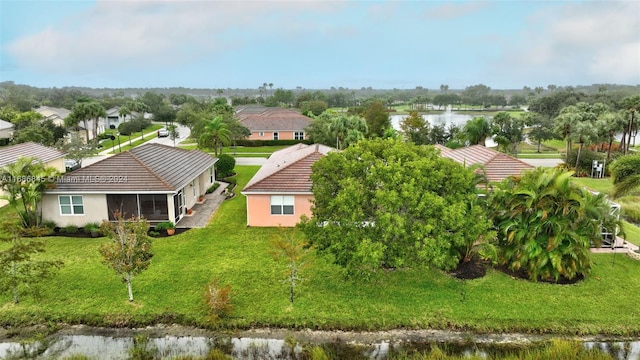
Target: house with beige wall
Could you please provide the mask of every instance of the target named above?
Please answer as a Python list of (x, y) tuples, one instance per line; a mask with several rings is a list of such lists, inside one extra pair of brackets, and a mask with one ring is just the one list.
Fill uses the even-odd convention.
[(215, 173), (214, 166), (217, 159), (208, 154), (198, 150), (187, 150), (154, 143), (148, 143), (104, 159), (60, 177), (53, 188), (47, 190), (43, 197), (41, 206), (43, 221), (54, 221), (58, 227), (73, 225), (80, 227), (92, 222), (114, 221), (118, 212), (125, 218), (136, 217), (143, 217), (153, 223), (172, 221), (178, 226), (181, 220), (215, 181)]
[(311, 208), (313, 197), (311, 189), (311, 181), (312, 165), (323, 156), (334, 149), (328, 146), (316, 144), (311, 145), (297, 144), (273, 153), (267, 161), (253, 177), (241, 192), (246, 197), (247, 217), (247, 226), (270, 227), (280, 226), (289, 227), (295, 226), (299, 222), (302, 215), (311, 216)]
[(289, 109), (268, 107), (251, 105), (236, 108), (236, 116), (241, 124), (250, 130), (251, 134), (248, 139), (251, 140), (304, 140), (308, 138), (305, 131), (312, 119), (297, 112)]
[(12, 138), (14, 130), (14, 124), (10, 122), (0, 119), (0, 144), (5, 144)]
[[(27, 142), (14, 145), (0, 147), (0, 168), (2, 168), (17, 161), (21, 157), (32, 157), (42, 162), (45, 167), (52, 167), (61, 173), (65, 173), (65, 153), (53, 148), (33, 142)], [(5, 200), (0, 200), (0, 207), (9, 203)], [(1, 189), (0, 194), (2, 194)]]

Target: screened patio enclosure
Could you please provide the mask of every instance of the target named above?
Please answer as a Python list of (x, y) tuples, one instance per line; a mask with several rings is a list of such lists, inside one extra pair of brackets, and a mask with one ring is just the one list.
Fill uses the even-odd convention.
[(169, 214), (168, 194), (107, 194), (106, 197), (110, 221), (116, 220), (115, 214), (120, 213), (125, 219), (133, 217), (142, 217), (151, 221), (170, 221)]

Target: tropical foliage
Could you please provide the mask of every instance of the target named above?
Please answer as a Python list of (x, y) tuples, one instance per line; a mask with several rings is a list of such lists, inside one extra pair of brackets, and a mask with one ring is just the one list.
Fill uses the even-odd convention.
[(573, 173), (555, 169), (538, 169), (525, 173), (522, 177), (508, 179), (499, 185), (490, 198), (491, 215), (498, 232), (499, 263), (515, 271), (524, 270), (531, 280), (558, 281), (562, 278), (571, 279), (589, 274), (592, 263), (589, 249), (592, 243), (598, 244), (601, 240), (601, 228), (613, 229), (618, 226), (617, 220), (610, 212), (610, 207), (604, 195), (595, 195), (569, 182)]
[(611, 165), (610, 169), (613, 175), (614, 190), (612, 195), (617, 198), (628, 194), (635, 189), (640, 189), (640, 154), (634, 154), (632, 155), (626, 155), (619, 158)]
[(466, 244), (474, 241), (491, 227), (480, 206), (472, 204), (476, 197), (473, 171), (462, 165), (441, 157), (433, 147), (418, 146), (395, 139), (361, 141), (342, 152), (332, 152), (314, 164), (312, 178), (315, 201), (312, 210), (313, 218), (304, 220), (302, 226), (311, 243), (323, 252), (332, 254), (335, 262), (346, 269), (347, 273), (369, 275), (383, 268), (395, 268), (425, 266), (433, 266), (444, 269), (454, 268), (466, 251)]
[(0, 190), (4, 191), (0, 198), (8, 201), (10, 206), (12, 206), (16, 211), (24, 228), (39, 226), (41, 222), (41, 217), (38, 211), (38, 206), (48, 183), (53, 180), (53, 176), (58, 175), (58, 171), (50, 167), (45, 167), (43, 163), (31, 157), (20, 157), (13, 163), (7, 165), (0, 170)]
[(210, 120), (205, 123), (204, 130), (198, 139), (198, 146), (202, 148), (208, 148), (213, 149), (216, 157), (218, 156), (218, 152), (222, 152), (222, 147), (226, 145), (230, 145), (232, 141), (232, 134), (228, 127), (227, 123), (224, 122), (222, 116), (216, 116), (214, 119)]

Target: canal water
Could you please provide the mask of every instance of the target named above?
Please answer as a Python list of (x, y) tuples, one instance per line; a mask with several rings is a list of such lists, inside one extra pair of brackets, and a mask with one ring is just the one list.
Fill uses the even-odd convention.
[[(544, 337), (512, 334), (478, 336), (459, 333), (448, 333), (422, 338), (423, 333), (407, 331), (400, 337), (392, 336), (391, 340), (382, 340), (374, 333), (359, 337), (361, 341), (355, 340), (358, 333), (345, 333), (349, 336), (321, 333), (282, 337), (284, 333), (276, 334), (280, 338), (255, 337), (251, 336), (235, 337), (226, 335), (188, 336), (169, 335), (157, 337), (150, 336), (143, 330), (124, 336), (105, 335), (104, 328), (100, 335), (92, 335), (83, 330), (81, 334), (59, 333), (37, 341), (18, 342), (14, 341), (0, 342), (0, 359), (62, 359), (74, 356), (84, 356), (90, 359), (130, 359), (132, 352), (152, 354), (153, 358), (169, 359), (179, 357), (204, 357), (214, 348), (237, 359), (295, 359), (297, 354), (301, 353), (305, 344), (320, 345), (328, 352), (341, 359), (365, 359), (380, 360), (387, 359), (390, 352), (424, 350), (436, 345), (450, 353), (466, 355), (476, 354), (482, 356), (495, 355), (540, 344)], [(640, 341), (597, 341), (585, 340), (583, 343), (586, 348), (597, 347), (619, 360), (640, 360)], [(379, 338), (371, 342), (367, 341), (374, 338)]]

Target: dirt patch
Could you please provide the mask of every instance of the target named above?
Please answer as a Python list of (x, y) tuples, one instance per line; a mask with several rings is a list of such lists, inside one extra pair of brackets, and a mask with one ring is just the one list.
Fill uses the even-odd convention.
[(473, 257), (470, 261), (464, 261), (464, 259), (461, 260), (455, 270), (451, 271), (450, 274), (459, 279), (470, 280), (480, 278), (486, 276), (486, 267), (488, 266), (487, 262), (483, 261), (477, 257)]

